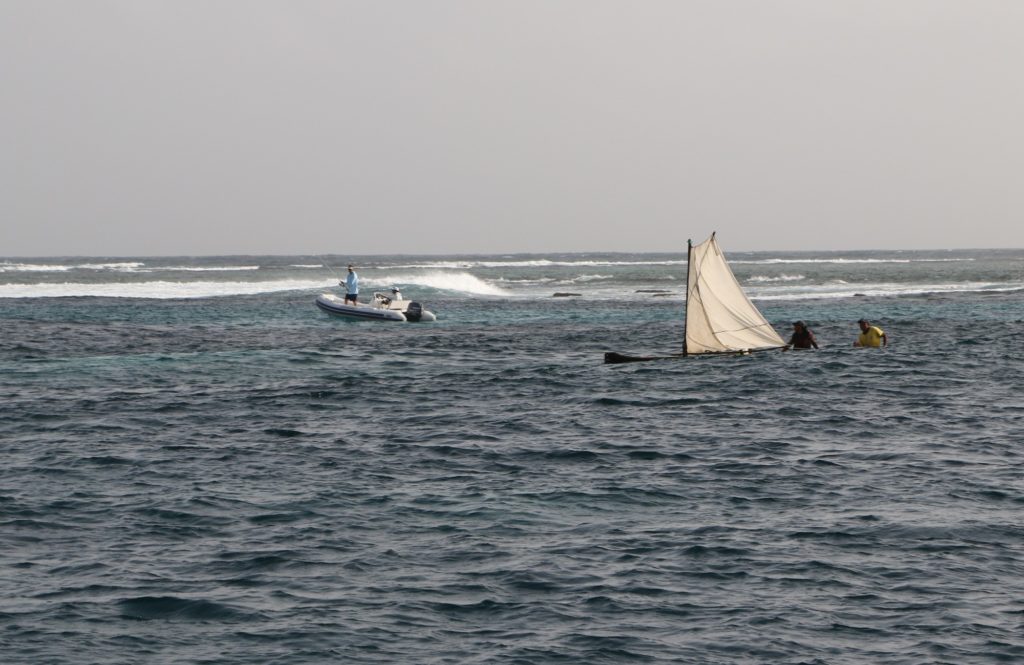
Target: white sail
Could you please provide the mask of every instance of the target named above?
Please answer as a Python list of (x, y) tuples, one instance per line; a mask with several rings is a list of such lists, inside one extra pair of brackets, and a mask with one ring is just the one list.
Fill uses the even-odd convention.
[(742, 351), (784, 347), (785, 343), (745, 294), (736, 279), (713, 234), (707, 241), (691, 247), (689, 257), (684, 353), (692, 354)]

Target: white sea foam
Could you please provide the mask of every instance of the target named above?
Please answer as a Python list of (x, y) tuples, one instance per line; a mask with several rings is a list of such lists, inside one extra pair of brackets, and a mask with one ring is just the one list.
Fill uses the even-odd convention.
[(0, 264), (0, 273), (7, 272), (63, 272), (71, 270), (71, 266), (52, 264), (32, 264), (4, 262)]
[(882, 297), (951, 293), (997, 292), (1014, 291), (1024, 289), (1024, 284), (985, 282), (964, 282), (929, 284), (925, 283), (907, 284), (882, 283), (857, 285), (832, 283), (823, 285), (791, 287), (751, 287), (746, 290), (750, 298), (760, 300), (787, 300), (817, 298), (826, 299), (850, 298), (855, 296)]
[(190, 266), (180, 266), (158, 267), (150, 269), (149, 271), (173, 271), (196, 272), (224, 272), (247, 271), (253, 271), (261, 269), (259, 265), (249, 265), (247, 266), (208, 266), (204, 267)]
[(0, 272), (68, 272), (74, 270), (107, 271), (114, 272), (141, 272), (145, 273), (167, 271), (198, 272), (219, 272), (252, 271), (260, 269), (260, 265), (228, 266), (148, 266), (143, 262), (126, 262), (55, 264), (40, 264), (4, 262), (0, 263)]
[(916, 263), (955, 262), (974, 261), (974, 258), (938, 258), (904, 259), (852, 258), (804, 259), (800, 258), (792, 259), (772, 258), (770, 259), (730, 259), (729, 264), (752, 264), (761, 265), (784, 264), (879, 264), (892, 263), (901, 264)]
[(130, 283), (50, 283), (28, 284), (0, 284), (0, 298), (56, 297), (81, 296), (167, 299), (184, 298), (201, 298), (221, 296), (242, 295), (298, 290), (310, 290), (338, 285), (335, 280), (280, 280), (260, 282), (233, 282), (201, 281), (182, 282), (154, 281)]
[(99, 271), (106, 270), (118, 272), (133, 272), (146, 265), (142, 262), (114, 262), (110, 263), (87, 263), (74, 265), (74, 268), (80, 269), (95, 270)]
[(443, 269), (462, 270), (469, 269), (478, 265), (476, 262), (468, 261), (433, 261), (429, 262), (378, 266), (378, 269), (383, 270), (420, 269)]
[(592, 260), (584, 260), (566, 261), (542, 259), (535, 260), (515, 260), (499, 261), (477, 260), (455, 261), (442, 261), (386, 266), (381, 266), (381, 269), (449, 269), (468, 270), (476, 268), (505, 268), (590, 267), (636, 266), (657, 266), (686, 265), (686, 260), (624, 261)]
[(513, 279), (501, 277), (494, 280), (496, 282), (501, 284), (518, 285), (534, 285), (554, 283), (564, 283), (566, 280), (559, 280), (553, 277), (523, 278)]
[[(70, 282), (65, 283), (49, 282), (33, 284), (0, 284), (0, 298), (86, 296), (169, 299), (174, 298), (199, 298), (337, 287), (337, 280), (332, 278), (310, 280), (296, 279), (268, 281), (176, 281), (158, 280), (142, 282), (110, 282), (104, 283)], [(363, 289), (386, 288), (398, 284), (405, 286), (416, 285), (477, 295), (502, 296), (513, 295), (510, 291), (464, 272), (429, 271), (420, 273), (398, 274), (362, 278)], [(251, 269), (256, 267), (237, 267)]]
[(509, 291), (465, 272), (453, 272), (435, 271), (420, 273), (378, 276), (361, 278), (362, 283), (372, 287), (385, 288), (395, 284), (410, 285), (416, 285), (477, 295), (504, 296), (512, 295)]
[(83, 263), (70, 265), (66, 264), (40, 264), (24, 263), (2, 262), (0, 266), (0, 272), (67, 272), (73, 270), (86, 270), (124, 272), (136, 272), (146, 264), (142, 262)]
[(750, 277), (747, 281), (754, 283), (792, 282), (805, 279), (805, 276), (801, 274), (791, 275), (781, 274), (783, 275), (769, 276), (757, 275)]
[[(443, 260), (381, 266), (380, 269), (436, 269), (469, 270), (476, 268), (531, 268), (564, 267), (667, 266), (687, 265), (686, 258), (653, 260), (625, 261), (590, 259), (568, 260), (540, 259), (519, 260), (515, 259), (503, 260)], [(832, 264), (937, 263), (974, 261), (974, 258), (836, 258), (776, 258), (754, 259), (729, 259), (731, 264), (771, 265), (776, 264)]]

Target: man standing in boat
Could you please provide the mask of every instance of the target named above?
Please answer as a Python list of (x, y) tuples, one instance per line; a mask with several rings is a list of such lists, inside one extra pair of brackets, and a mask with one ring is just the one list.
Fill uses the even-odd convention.
[(346, 290), (346, 294), (344, 300), (345, 304), (349, 304), (350, 300), (353, 305), (358, 305), (358, 276), (354, 269), (353, 265), (349, 264), (348, 267), (348, 274), (344, 283)]
[(855, 347), (870, 347), (877, 348), (883, 346), (887, 346), (888, 341), (886, 333), (881, 329), (871, 325), (869, 321), (861, 318), (858, 322), (861, 332), (854, 344)]
[(793, 333), (789, 341), (790, 346), (795, 349), (808, 349), (812, 348), (817, 349), (819, 348), (813, 333), (806, 325), (803, 321), (797, 321), (793, 323)]

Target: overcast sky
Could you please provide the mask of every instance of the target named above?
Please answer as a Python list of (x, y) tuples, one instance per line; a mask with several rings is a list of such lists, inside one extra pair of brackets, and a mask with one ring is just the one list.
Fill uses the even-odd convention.
[(0, 256), (63, 255), (485, 253), (568, 251), (676, 251), (716, 230), (727, 250), (1024, 247), (1024, 2), (1009, 0), (604, 1), (596, 0), (279, 0), (0, 0)]

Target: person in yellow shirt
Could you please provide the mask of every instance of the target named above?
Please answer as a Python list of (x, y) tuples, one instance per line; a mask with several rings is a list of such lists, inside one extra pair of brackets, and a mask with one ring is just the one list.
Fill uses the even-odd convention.
[(861, 332), (854, 344), (855, 347), (876, 347), (887, 346), (888, 342), (886, 333), (881, 329), (875, 326), (871, 326), (869, 321), (861, 318), (858, 322)]

